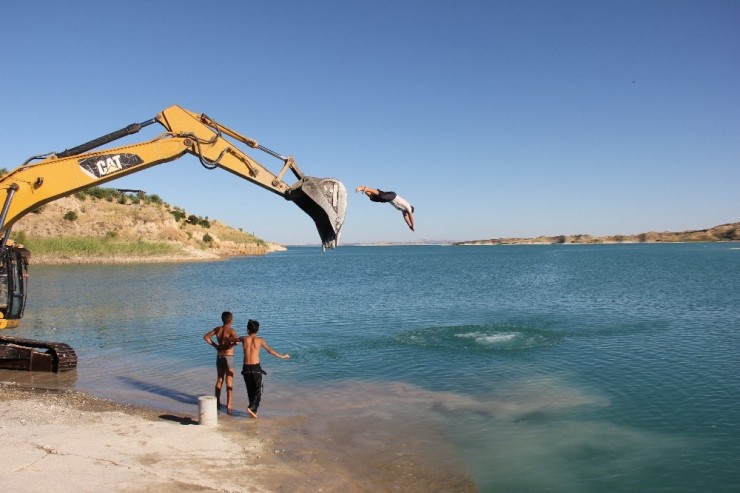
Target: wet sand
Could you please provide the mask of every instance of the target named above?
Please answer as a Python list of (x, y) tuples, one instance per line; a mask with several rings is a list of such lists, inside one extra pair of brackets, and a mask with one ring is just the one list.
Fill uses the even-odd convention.
[[(476, 491), (476, 487), (453, 458), (455, 453), (445, 449), (443, 431), (422, 420), (415, 424), (412, 398), (407, 409), (386, 409), (373, 390), (354, 394), (367, 397), (341, 403), (330, 413), (323, 412), (260, 416), (257, 420), (248, 418), (243, 410), (232, 416), (220, 414), (218, 426), (210, 427), (197, 425), (197, 407), (191, 412), (171, 412), (120, 403), (65, 389), (46, 389), (31, 384), (0, 383), (0, 453), (5, 459), (0, 481), (8, 491), (94, 491), (109, 490), (131, 492), (149, 491), (328, 492), (385, 492)], [(297, 396), (290, 406), (328, 407)], [(316, 395), (315, 399), (326, 400), (327, 395)]]

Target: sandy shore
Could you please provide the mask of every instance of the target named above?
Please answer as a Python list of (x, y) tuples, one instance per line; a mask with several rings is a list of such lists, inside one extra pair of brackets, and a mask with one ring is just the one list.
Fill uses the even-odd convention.
[[(254, 460), (274, 453), (263, 438), (245, 437), (236, 441), (217, 427), (198, 426), (189, 416), (173, 416), (151, 410), (93, 398), (81, 393), (69, 391), (44, 391), (3, 384), (0, 388), (0, 453), (5, 458), (0, 478), (4, 491), (209, 491), (272, 491), (263, 484), (272, 482), (270, 474), (280, 474), (280, 467), (269, 473)], [(279, 489), (281, 481), (274, 481)]]
[(476, 491), (469, 479), (419, 461), (412, 450), (392, 450), (393, 445), (383, 444), (370, 448), (347, 441), (335, 448), (311, 440), (311, 427), (301, 418), (261, 418), (257, 420), (220, 416), (216, 427), (197, 425), (197, 408), (192, 415), (173, 414), (92, 397), (76, 391), (41, 389), (13, 383), (0, 383), (0, 450), (4, 463), (0, 476), (4, 491), (94, 492), (99, 491), (145, 492), (206, 491), (255, 492)]

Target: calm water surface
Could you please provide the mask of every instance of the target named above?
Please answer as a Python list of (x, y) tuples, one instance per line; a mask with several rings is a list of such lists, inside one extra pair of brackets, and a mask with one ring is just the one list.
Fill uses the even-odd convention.
[[(218, 324), (221, 311), (232, 310), (240, 335), (250, 317), (260, 320), (262, 334), (275, 349), (293, 355), (289, 362), (263, 357), (268, 374), (263, 414), (310, 413), (360, 416), (390, 428), (401, 421), (406, 432), (451, 451), (482, 491), (600, 492), (605, 491), (740, 491), (740, 244), (638, 244), (481, 247), (344, 247), (322, 254), (319, 248), (293, 248), (283, 253), (211, 263), (122, 266), (31, 266), (31, 292), (22, 328), (8, 334), (67, 342), (75, 348), (81, 361), (69, 384), (93, 394), (176, 410), (191, 410), (197, 396), (212, 393), (215, 353), (200, 337)], [(235, 381), (237, 406), (245, 405), (243, 382)]]

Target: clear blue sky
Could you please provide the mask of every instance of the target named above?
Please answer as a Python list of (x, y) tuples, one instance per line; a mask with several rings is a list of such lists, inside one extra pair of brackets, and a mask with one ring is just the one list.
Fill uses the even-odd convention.
[[(34, 154), (63, 150), (135, 122), (143, 122), (174, 103), (208, 115), (283, 154), (291, 154), (308, 175), (337, 177), (351, 190), (342, 242), (456, 240), (582, 233), (600, 235), (703, 228), (740, 220), (740, 11), (739, 1), (494, 1), (437, 0), (213, 1), (29, 1), (5, 2), (0, 20), (0, 167), (12, 169)], [(207, 171), (191, 156), (112, 182), (109, 186), (143, 189), (195, 214), (224, 221), (268, 240), (291, 244), (319, 242), (312, 222), (295, 205), (221, 170)], [(416, 206), (417, 233), (410, 232), (392, 206), (372, 203), (352, 191), (360, 183), (396, 191)], [(252, 155), (276, 172), (281, 163), (258, 152)], [(136, 142), (155, 137), (161, 129), (150, 127), (136, 136)]]

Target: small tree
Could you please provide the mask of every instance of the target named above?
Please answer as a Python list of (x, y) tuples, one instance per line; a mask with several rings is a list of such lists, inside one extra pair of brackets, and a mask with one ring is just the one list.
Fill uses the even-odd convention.
[(178, 222), (184, 218), (185, 218), (186, 213), (181, 210), (177, 209), (173, 209), (175, 210), (170, 211), (176, 222)]

